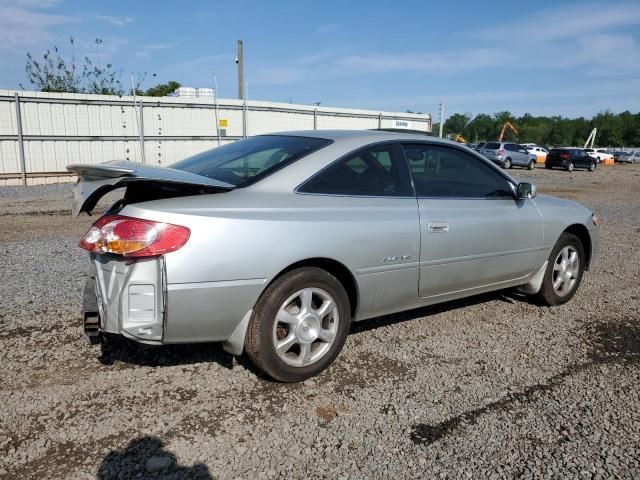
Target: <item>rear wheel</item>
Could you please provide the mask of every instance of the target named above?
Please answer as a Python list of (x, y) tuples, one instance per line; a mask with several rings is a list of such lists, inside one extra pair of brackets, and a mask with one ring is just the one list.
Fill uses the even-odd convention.
[(535, 166), (536, 161), (535, 160), (531, 160), (528, 165), (528, 169), (531, 170), (532, 170), (536, 167)]
[(595, 162), (591, 162), (588, 168), (589, 172), (595, 172), (596, 168), (596, 166)]
[(295, 382), (302, 381), (318, 374), (331, 364), (343, 347), (350, 325), (350, 309), (348, 297), (342, 285), (335, 277), (324, 270), (313, 267), (305, 267), (288, 272), (273, 282), (258, 300), (245, 338), (245, 350), (255, 366), (274, 379), (284, 382)]
[(537, 296), (542, 303), (551, 306), (563, 304), (572, 298), (580, 284), (584, 272), (585, 260), (584, 248), (579, 238), (573, 234), (566, 232), (561, 235), (549, 257), (547, 267), (540, 291)]
[(545, 169), (547, 169), (551, 170), (552, 168), (553, 167), (549, 164), (545, 164)]
[(503, 166), (504, 169), (508, 169), (512, 167), (512, 163), (510, 158), (506, 158), (508, 159), (505, 159)]
[(574, 166), (573, 162), (569, 162), (569, 163), (566, 168), (567, 171), (572, 172), (574, 170)]

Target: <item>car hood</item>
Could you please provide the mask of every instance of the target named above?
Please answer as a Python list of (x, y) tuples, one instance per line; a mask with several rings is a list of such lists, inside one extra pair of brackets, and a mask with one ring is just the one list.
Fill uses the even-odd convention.
[(73, 190), (73, 198), (72, 213), (75, 217), (81, 212), (91, 213), (99, 199), (112, 190), (123, 187), (147, 187), (151, 186), (155, 189), (166, 187), (183, 194), (197, 189), (199, 193), (214, 193), (232, 190), (234, 186), (230, 184), (196, 174), (170, 168), (146, 165), (129, 161), (113, 161), (95, 165), (77, 164), (67, 166), (67, 170), (78, 175), (78, 181)]

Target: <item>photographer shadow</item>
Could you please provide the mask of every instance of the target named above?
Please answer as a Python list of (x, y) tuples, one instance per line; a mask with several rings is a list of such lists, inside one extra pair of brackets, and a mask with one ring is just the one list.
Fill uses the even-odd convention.
[(214, 478), (205, 464), (197, 463), (192, 466), (183, 466), (178, 464), (175, 454), (165, 449), (162, 441), (156, 437), (148, 436), (143, 436), (130, 441), (124, 450), (113, 450), (106, 455), (100, 464), (97, 475), (97, 480), (113, 480), (125, 478), (139, 478), (152, 479), (169, 478), (177, 480), (195, 479), (200, 480), (210, 480)]

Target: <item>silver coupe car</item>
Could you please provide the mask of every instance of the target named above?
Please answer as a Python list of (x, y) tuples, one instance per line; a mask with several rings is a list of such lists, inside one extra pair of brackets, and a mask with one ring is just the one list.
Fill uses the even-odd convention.
[(258, 368), (278, 381), (295, 382), (316, 375), (333, 362), (344, 344), (351, 322), (514, 286), (549, 306), (564, 303), (576, 293), (584, 271), (592, 266), (599, 244), (598, 218), (590, 209), (568, 200), (536, 195), (533, 184), (518, 181), (474, 151), (452, 142), (419, 135), (377, 131), (301, 131), (257, 136), (209, 150), (165, 168), (127, 162), (68, 166), (80, 178), (74, 190), (74, 213), (91, 212), (101, 196), (114, 189), (124, 188), (124, 195), (99, 218), (82, 239), (79, 246), (89, 251), (95, 273), (85, 289), (84, 326), (88, 338), (96, 343), (104, 333), (121, 335), (137, 342), (156, 345), (195, 342), (222, 342), (224, 349), (237, 356), (245, 352)]

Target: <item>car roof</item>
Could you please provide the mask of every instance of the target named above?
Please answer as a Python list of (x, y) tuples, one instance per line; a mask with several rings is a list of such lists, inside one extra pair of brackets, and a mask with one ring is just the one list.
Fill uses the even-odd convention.
[(429, 136), (419, 133), (419, 134), (399, 132), (393, 132), (381, 130), (299, 130), (295, 131), (274, 132), (264, 135), (276, 135), (297, 136), (326, 139), (335, 141), (346, 140), (361, 140), (365, 142), (370, 142), (392, 140), (410, 140), (414, 141), (419, 140), (426, 140), (446, 144), (454, 144), (459, 145), (459, 143), (433, 136)]

